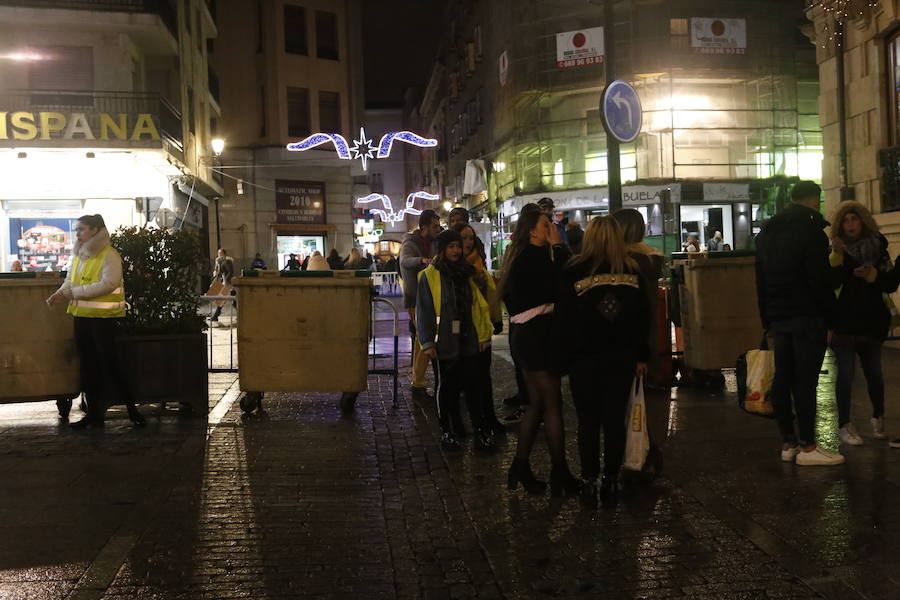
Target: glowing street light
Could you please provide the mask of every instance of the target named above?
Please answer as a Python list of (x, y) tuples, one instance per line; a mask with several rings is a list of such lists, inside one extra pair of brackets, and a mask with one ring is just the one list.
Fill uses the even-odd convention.
[(221, 155), (224, 150), (225, 146), (225, 140), (220, 138), (215, 138), (211, 140), (211, 147), (213, 152), (217, 157)]

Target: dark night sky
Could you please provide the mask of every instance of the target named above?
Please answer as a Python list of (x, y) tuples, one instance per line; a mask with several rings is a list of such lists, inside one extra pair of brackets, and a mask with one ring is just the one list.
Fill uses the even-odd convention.
[(427, 85), (433, 63), (435, 52), (442, 30), (441, 18), (444, 0), (363, 0), (363, 45), (366, 105), (371, 108), (402, 107), (403, 94), (407, 87), (423, 87)]

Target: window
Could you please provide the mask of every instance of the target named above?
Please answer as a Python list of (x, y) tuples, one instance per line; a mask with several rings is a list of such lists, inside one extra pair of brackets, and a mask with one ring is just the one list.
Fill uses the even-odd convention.
[(37, 61), (30, 63), (29, 78), (29, 88), (36, 90), (90, 90), (94, 88), (93, 49), (89, 46), (51, 46), (40, 49), (40, 53), (52, 57), (52, 60)]
[(674, 50), (684, 50), (689, 49), (690, 45), (689, 27), (690, 27), (689, 19), (685, 18), (670, 18), (671, 48)]
[(188, 124), (190, 133), (194, 135), (196, 130), (195, 123), (194, 91), (192, 87), (187, 87), (187, 104), (185, 112), (185, 117)]
[(264, 28), (263, 19), (263, 11), (262, 0), (257, 0), (256, 8), (257, 18), (257, 52), (259, 53), (263, 51)]
[(306, 17), (305, 8), (294, 5), (284, 5), (284, 24), (285, 52), (291, 54), (308, 55), (307, 44)]
[(890, 126), (890, 142), (892, 147), (881, 150), (881, 164), (883, 168), (882, 183), (882, 211), (889, 211), (900, 210), (900, 152), (897, 148), (900, 144), (900, 31), (891, 36), (886, 42), (888, 74), (888, 91)]
[(309, 90), (306, 88), (301, 88), (287, 87), (287, 94), (288, 122), (288, 136), (298, 138), (307, 136), (311, 133), (310, 124), (309, 97)]
[(192, 34), (192, 25), (190, 9), (190, 0), (185, 0), (183, 3), (183, 17), (185, 24), (185, 28), (188, 34)]
[(889, 111), (891, 123), (891, 145), (896, 146), (900, 146), (900, 31), (887, 41), (886, 47), (888, 55), (888, 59), (887, 63), (890, 70), (888, 74), (888, 79), (890, 107)]
[(337, 14), (321, 11), (316, 11), (316, 34), (317, 56), (323, 59), (339, 60), (337, 24)]
[(195, 26), (197, 46), (198, 50), (202, 53), (203, 49), (203, 38), (204, 40), (201, 14), (199, 8), (195, 12)]
[(342, 129), (341, 116), (340, 96), (338, 92), (319, 91), (319, 131), (330, 133), (341, 133)]

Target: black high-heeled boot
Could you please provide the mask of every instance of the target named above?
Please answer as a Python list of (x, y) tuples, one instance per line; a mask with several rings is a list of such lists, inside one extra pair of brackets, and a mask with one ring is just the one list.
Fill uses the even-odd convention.
[(582, 485), (582, 481), (574, 477), (569, 470), (567, 465), (564, 464), (559, 466), (554, 466), (551, 471), (550, 479), (551, 497), (573, 496), (576, 495), (581, 491)]
[(135, 427), (143, 427), (147, 425), (143, 417), (134, 405), (128, 405), (127, 410), (129, 418)]
[(508, 472), (508, 490), (516, 490), (520, 482), (526, 492), (534, 495), (543, 493), (547, 486), (546, 482), (536, 479), (527, 460), (523, 460), (518, 458), (514, 458)]
[(598, 491), (596, 479), (590, 479), (585, 481), (580, 491), (579, 498), (583, 506), (590, 509), (596, 509), (598, 506)]
[(460, 443), (450, 431), (446, 431), (442, 433), (440, 440), (441, 447), (446, 450), (457, 451), (462, 448)]
[(601, 505), (605, 508), (614, 508), (618, 502), (618, 473), (614, 474), (605, 474), (602, 479), (599, 493)]

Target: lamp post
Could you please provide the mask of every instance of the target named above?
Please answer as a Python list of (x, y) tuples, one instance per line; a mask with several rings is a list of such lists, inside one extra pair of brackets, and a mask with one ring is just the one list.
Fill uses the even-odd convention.
[[(225, 148), (225, 140), (221, 138), (215, 138), (210, 141), (211, 148), (214, 154), (214, 166), (221, 166), (220, 162), (220, 158)], [(220, 216), (219, 205), (220, 197), (214, 198), (215, 206), (216, 230), (216, 248), (222, 248), (221, 239)]]

